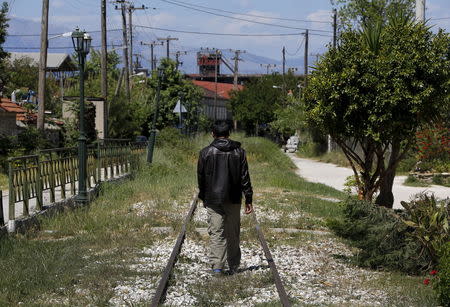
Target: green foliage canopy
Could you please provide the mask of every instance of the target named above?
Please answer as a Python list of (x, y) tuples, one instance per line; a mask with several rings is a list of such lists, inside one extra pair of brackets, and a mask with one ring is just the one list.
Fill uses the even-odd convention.
[(4, 65), (4, 59), (8, 57), (8, 53), (3, 49), (3, 45), (6, 40), (7, 32), (8, 27), (9, 27), (8, 23), (9, 19), (7, 17), (8, 10), (9, 10), (7, 2), (3, 2), (0, 11), (0, 92), (3, 91), (3, 87), (7, 80), (7, 77)]
[[(398, 162), (413, 143), (417, 128), (443, 114), (448, 111), (449, 99), (449, 77), (450, 69), (449, 48), (450, 40), (449, 35), (441, 31), (435, 34), (422, 24), (414, 24), (410, 22), (397, 22), (389, 22), (382, 30), (375, 51), (369, 43), (365, 32), (350, 30), (341, 35), (341, 43), (337, 49), (329, 51), (321, 60), (312, 74), (304, 97), (309, 121), (327, 134), (331, 135), (344, 151), (352, 164), (361, 194), (365, 199), (371, 199), (387, 172), (395, 168)], [(349, 138), (362, 148), (362, 153), (358, 154), (354, 148), (348, 144)], [(385, 161), (389, 147), (393, 146), (389, 163), (386, 167)]]
[[(288, 101), (295, 101), (291, 98), (298, 95), (298, 78), (291, 73), (289, 73), (284, 76), (275, 74), (270, 75), (266, 75), (260, 78), (251, 80), (243, 90), (232, 92), (230, 103), (234, 118), (243, 123), (247, 133), (258, 133), (258, 126), (261, 124), (268, 124), (277, 119), (275, 113), (279, 111), (279, 115), (286, 115), (287, 119), (279, 117), (276, 126), (283, 131), (287, 129), (286, 125), (286, 121), (291, 121), (287, 118), (292, 114), (285, 114), (285, 110), (286, 106), (291, 105)], [(291, 90), (292, 96), (286, 94)]]
[(387, 23), (388, 19), (392, 16), (398, 14), (398, 12), (403, 12), (409, 15), (413, 14), (415, 0), (331, 0), (332, 5), (337, 6), (338, 8), (339, 25), (341, 29), (358, 28), (364, 24), (381, 22), (383, 24)]
[[(204, 116), (201, 112), (201, 107), (200, 103), (202, 96), (202, 91), (190, 81), (185, 79), (180, 71), (176, 69), (176, 63), (168, 58), (161, 61), (160, 67), (164, 72), (161, 82), (161, 86), (159, 110), (159, 114), (156, 125), (158, 129), (170, 126), (175, 126), (178, 121), (178, 113), (172, 113), (179, 99), (180, 99), (187, 112), (183, 120), (185, 125), (192, 128), (198, 127)], [(154, 112), (156, 104), (155, 95), (149, 97), (150, 112), (147, 122), (150, 125)], [(157, 74), (155, 71), (149, 81), (149, 85), (155, 94), (158, 84)], [(147, 126), (148, 130), (151, 127)]]

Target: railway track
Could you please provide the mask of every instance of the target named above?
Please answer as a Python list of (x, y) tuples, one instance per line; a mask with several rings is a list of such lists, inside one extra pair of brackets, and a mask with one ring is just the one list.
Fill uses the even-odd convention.
[[(162, 274), (155, 293), (152, 299), (151, 304), (152, 307), (156, 307), (164, 302), (168, 287), (168, 285), (172, 272), (182, 248), (183, 243), (186, 237), (187, 228), (195, 213), (198, 203), (198, 199), (196, 195), (191, 202), (189, 211), (186, 217), (179, 233), (175, 244), (168, 261)], [(286, 292), (268, 245), (257, 219), (256, 215), (253, 211), (252, 217), (259, 241), (264, 252), (266, 260), (270, 268), (281, 303), (284, 307), (291, 306), (289, 298)]]

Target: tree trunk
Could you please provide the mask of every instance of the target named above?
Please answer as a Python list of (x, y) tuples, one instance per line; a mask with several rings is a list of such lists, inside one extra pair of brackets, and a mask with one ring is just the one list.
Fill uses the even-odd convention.
[(380, 192), (375, 201), (376, 204), (382, 206), (389, 208), (393, 208), (394, 198), (392, 191), (397, 165), (397, 160), (399, 155), (400, 149), (400, 142), (394, 142), (392, 146), (392, 150), (387, 167), (386, 171), (383, 176), (380, 180)]

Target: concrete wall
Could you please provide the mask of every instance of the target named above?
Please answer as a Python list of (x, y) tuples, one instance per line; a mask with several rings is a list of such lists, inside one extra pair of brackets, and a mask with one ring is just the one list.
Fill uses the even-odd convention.
[(11, 112), (4, 112), (0, 111), (0, 134), (2, 134), (8, 136), (13, 136), (17, 135), (20, 131), (16, 124), (16, 114)]
[[(95, 128), (97, 131), (97, 136), (101, 139), (105, 137), (105, 134), (107, 127), (105, 102), (102, 100), (93, 100), (89, 102), (92, 102), (95, 107)], [(77, 103), (73, 101), (63, 100), (62, 113), (63, 119), (75, 119), (75, 114), (72, 110), (72, 104)]]

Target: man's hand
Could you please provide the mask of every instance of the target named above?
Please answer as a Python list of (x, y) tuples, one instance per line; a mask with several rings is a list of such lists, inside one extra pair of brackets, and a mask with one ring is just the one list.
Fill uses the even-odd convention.
[(253, 205), (251, 204), (245, 204), (245, 214), (249, 214), (253, 212)]

